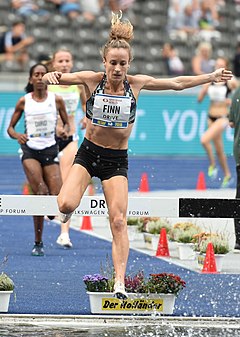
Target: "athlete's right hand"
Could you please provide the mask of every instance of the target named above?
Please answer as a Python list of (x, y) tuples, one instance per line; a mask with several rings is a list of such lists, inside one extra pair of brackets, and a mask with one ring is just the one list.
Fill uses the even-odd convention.
[(50, 72), (45, 74), (42, 79), (43, 82), (47, 84), (59, 84), (59, 81), (62, 75), (62, 72), (54, 71), (55, 72)]

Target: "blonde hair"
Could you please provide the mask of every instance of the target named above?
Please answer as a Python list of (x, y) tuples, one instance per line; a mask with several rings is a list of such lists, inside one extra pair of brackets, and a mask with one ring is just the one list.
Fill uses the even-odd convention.
[(72, 52), (67, 48), (63, 47), (59, 49), (58, 49), (53, 53), (52, 58), (52, 62), (55, 58), (57, 53), (58, 54), (60, 52), (65, 52), (70, 54), (73, 59), (73, 57)]
[(213, 55), (212, 54), (212, 46), (209, 42), (205, 41), (201, 42), (200, 42), (198, 46), (196, 52), (198, 56), (204, 48), (205, 49), (208, 50), (209, 56)]
[(102, 47), (101, 52), (102, 57), (105, 58), (109, 49), (114, 48), (123, 48), (128, 50), (129, 52), (130, 62), (132, 59), (132, 53), (131, 49), (130, 42), (133, 38), (133, 27), (129, 20), (125, 21), (121, 21), (122, 17), (122, 13), (121, 10), (118, 14), (112, 13), (111, 28), (109, 35), (109, 38), (106, 44)]
[(55, 60), (56, 54), (58, 54), (60, 52), (66, 52), (70, 54), (72, 58), (73, 61), (73, 56), (71, 51), (68, 49), (64, 47), (58, 49), (52, 54), (50, 59), (44, 62), (45, 66), (46, 65), (48, 69), (48, 71), (53, 71), (55, 70), (53, 66), (54, 58)]

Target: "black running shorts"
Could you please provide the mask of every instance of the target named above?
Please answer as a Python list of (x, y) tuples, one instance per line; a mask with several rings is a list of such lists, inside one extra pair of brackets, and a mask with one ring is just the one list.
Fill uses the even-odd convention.
[(69, 136), (67, 139), (63, 139), (59, 137), (56, 137), (56, 141), (58, 145), (59, 148), (59, 152), (63, 150), (67, 145), (73, 141), (73, 136)]
[(101, 181), (109, 179), (114, 176), (123, 176), (128, 177), (128, 155), (127, 150), (118, 150), (106, 148), (101, 147), (84, 138), (84, 139), (75, 157), (74, 164), (79, 164), (86, 168), (89, 173), (91, 177), (97, 177), (101, 179)]
[(42, 167), (55, 164), (59, 164), (58, 155), (58, 145), (56, 144), (50, 147), (46, 148), (42, 150), (36, 150), (32, 149), (25, 144), (21, 144), (21, 148), (23, 152), (21, 159), (23, 161), (27, 159), (34, 159), (38, 161), (41, 165)]

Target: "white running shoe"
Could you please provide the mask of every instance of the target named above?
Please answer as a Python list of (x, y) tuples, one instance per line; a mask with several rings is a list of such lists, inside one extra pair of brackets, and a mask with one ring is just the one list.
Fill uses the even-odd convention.
[(125, 290), (125, 286), (124, 283), (120, 282), (121, 281), (116, 281), (114, 285), (114, 291), (113, 293), (116, 298), (123, 300), (128, 298), (128, 296)]
[(71, 248), (72, 248), (73, 245), (72, 244), (69, 237), (68, 233), (62, 233), (57, 239), (56, 243), (62, 246), (62, 247)]

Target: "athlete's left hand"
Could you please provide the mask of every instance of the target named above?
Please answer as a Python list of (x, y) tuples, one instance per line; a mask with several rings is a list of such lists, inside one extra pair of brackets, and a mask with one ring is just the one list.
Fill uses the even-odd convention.
[(87, 117), (85, 116), (80, 120), (81, 130), (86, 129), (87, 123)]
[(68, 131), (63, 127), (62, 129), (58, 131), (60, 138), (63, 138), (61, 139), (66, 140), (68, 137)]
[(231, 80), (233, 76), (232, 72), (229, 70), (227, 70), (223, 68), (220, 68), (216, 70), (213, 72), (214, 80), (212, 81), (217, 82), (221, 82)]

